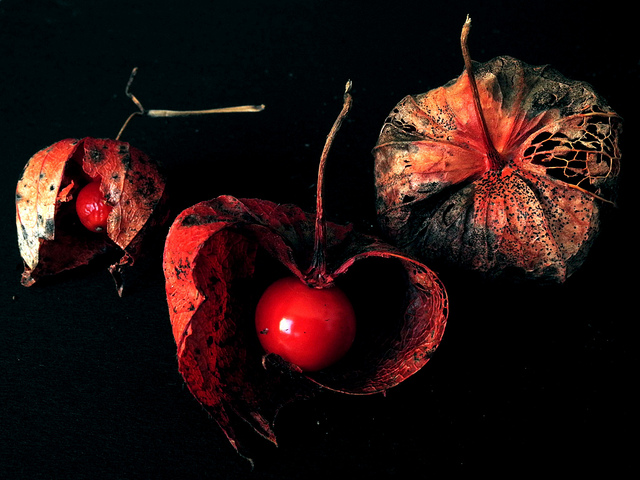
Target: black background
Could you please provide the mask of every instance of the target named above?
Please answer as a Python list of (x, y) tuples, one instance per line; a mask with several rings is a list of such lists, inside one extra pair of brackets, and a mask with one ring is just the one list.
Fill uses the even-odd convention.
[[(635, 300), (638, 284), (635, 201), (638, 65), (638, 43), (629, 13), (615, 0), (585, 7), (581, 2), (439, 2), (396, 0), (391, 2), (291, 1), (34, 1), (0, 0), (0, 158), (2, 162), (0, 331), (0, 479), (308, 478), (310, 474), (403, 477), (417, 467), (422, 476), (460, 472), (506, 472), (517, 478), (526, 471), (594, 472), (602, 468), (612, 474), (636, 462), (636, 372)], [(284, 409), (276, 422), (278, 449), (259, 438), (251, 441), (256, 463), (253, 473), (190, 394), (179, 376), (165, 299), (159, 252), (151, 250), (130, 290), (120, 299), (107, 272), (90, 270), (26, 288), (18, 284), (22, 268), (15, 235), (14, 187), (27, 160), (37, 151), (66, 137), (114, 137), (134, 106), (123, 91), (132, 67), (140, 67), (132, 90), (146, 108), (196, 109), (243, 104), (267, 104), (265, 112), (178, 119), (135, 118), (122, 137), (163, 164), (176, 195), (173, 199), (174, 214), (195, 202), (226, 194), (295, 203), (308, 210), (313, 209), (317, 163), (326, 136), (341, 106), (344, 83), (352, 79), (354, 106), (333, 147), (327, 172), (327, 216), (375, 234), (371, 151), (386, 115), (403, 96), (435, 88), (462, 73), (459, 32), (468, 13), (473, 21), (470, 43), (472, 57), (480, 62), (506, 53), (534, 65), (550, 63), (568, 77), (591, 82), (624, 119), (623, 170), (618, 208), (607, 210), (601, 234), (583, 268), (560, 287), (482, 283), (466, 275), (439, 272), (450, 295), (450, 317), (444, 341), (426, 368), (383, 396), (350, 397), (331, 393)]]

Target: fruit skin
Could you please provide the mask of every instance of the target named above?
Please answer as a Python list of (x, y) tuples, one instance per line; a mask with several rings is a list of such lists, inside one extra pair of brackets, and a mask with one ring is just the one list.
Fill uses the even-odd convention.
[(267, 353), (274, 353), (303, 370), (309, 372), (321, 370), (333, 364), (345, 355), (353, 343), (356, 332), (356, 321), (354, 309), (345, 293), (336, 286), (320, 289), (309, 287), (296, 277), (286, 277), (276, 281), (267, 288), (258, 302), (255, 315), (256, 329), (260, 342)]
[(86, 228), (94, 232), (101, 232), (106, 230), (107, 224), (107, 219), (113, 207), (106, 202), (104, 195), (100, 189), (100, 180), (94, 180), (82, 188), (78, 194), (76, 201), (76, 211), (81, 222)]

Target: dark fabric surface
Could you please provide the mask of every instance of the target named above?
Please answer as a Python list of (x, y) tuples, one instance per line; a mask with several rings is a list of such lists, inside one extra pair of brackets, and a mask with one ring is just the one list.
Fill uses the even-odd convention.
[[(416, 468), (421, 477), (467, 472), (506, 472), (517, 478), (526, 471), (616, 471), (635, 462), (636, 402), (631, 400), (636, 374), (635, 298), (637, 287), (635, 159), (637, 124), (638, 51), (630, 14), (615, 1), (588, 8), (572, 2), (468, 2), (208, 1), (161, 1), (0, 0), (0, 155), (2, 159), (0, 331), (0, 479), (308, 478), (311, 474), (407, 478)], [(480, 62), (506, 53), (533, 65), (550, 64), (568, 77), (589, 81), (624, 119), (622, 188), (618, 205), (604, 220), (602, 233), (584, 267), (562, 286), (548, 288), (479, 282), (469, 276), (439, 272), (449, 292), (451, 309), (443, 343), (424, 369), (385, 395), (354, 397), (329, 394), (285, 408), (277, 421), (278, 449), (245, 431), (254, 453), (255, 470), (234, 452), (221, 431), (190, 394), (179, 376), (164, 292), (159, 248), (152, 248), (131, 277), (131, 289), (120, 299), (107, 272), (88, 270), (25, 288), (19, 284), (22, 265), (16, 242), (14, 187), (27, 160), (37, 151), (67, 137), (114, 137), (135, 107), (123, 92), (132, 67), (140, 68), (132, 89), (145, 108), (194, 109), (265, 103), (264, 113), (169, 119), (135, 118), (122, 137), (163, 164), (171, 185), (174, 214), (196, 202), (222, 194), (294, 203), (313, 209), (317, 163), (326, 136), (339, 110), (345, 81), (353, 80), (354, 105), (334, 144), (326, 176), (326, 213), (332, 220), (375, 233), (372, 148), (388, 111), (403, 97), (439, 86), (462, 73), (459, 33), (467, 13), (472, 16), (471, 57)]]

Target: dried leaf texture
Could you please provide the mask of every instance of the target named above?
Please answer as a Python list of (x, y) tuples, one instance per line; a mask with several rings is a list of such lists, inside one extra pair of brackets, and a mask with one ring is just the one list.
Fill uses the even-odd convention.
[[(304, 272), (312, 259), (315, 215), (310, 215), (291, 205), (279, 205), (266, 201), (222, 196), (186, 209), (174, 221), (166, 240), (163, 264), (170, 317), (177, 346), (179, 369), (192, 394), (208, 409), (235, 447), (241, 450), (234, 425), (242, 418), (267, 439), (276, 442), (273, 425), (278, 410), (292, 400), (308, 397), (323, 388), (351, 394), (365, 394), (385, 391), (419, 370), (427, 362), (441, 340), (445, 327), (448, 307), (446, 293), (435, 274), (419, 263), (405, 258), (395, 249), (371, 237), (357, 234), (349, 227), (327, 223), (327, 249), (332, 280), (345, 276), (353, 265), (367, 258), (378, 258), (398, 266), (405, 277), (384, 278), (384, 285), (394, 282), (402, 288), (400, 307), (395, 313), (397, 317), (377, 320), (383, 327), (370, 330), (340, 363), (321, 372), (305, 375), (289, 368), (275, 355), (265, 357), (255, 333), (254, 317), (256, 304), (264, 288), (280, 275), (295, 275), (304, 281)], [(372, 291), (367, 297), (373, 311), (386, 301)], [(364, 315), (358, 330), (367, 333), (366, 322), (377, 321)]]
[[(156, 212), (163, 209), (165, 182), (156, 165), (144, 153), (124, 142), (91, 138), (63, 140), (35, 154), (26, 165), (16, 189), (16, 219), (19, 249), (25, 264), (22, 282), (27, 287), (43, 276), (52, 275), (84, 265), (96, 257), (108, 253), (113, 256), (112, 273), (133, 262), (139, 252), (144, 233), (149, 226), (161, 218)], [(89, 232), (80, 225), (75, 211), (74, 200), (77, 193), (88, 182), (99, 178), (106, 200), (114, 207), (108, 219), (106, 235)]]
[(394, 243), (425, 261), (462, 266), (493, 277), (506, 273), (518, 277), (562, 282), (582, 264), (598, 231), (602, 202), (614, 200), (621, 155), (617, 144), (622, 121), (588, 83), (567, 79), (549, 66), (533, 66), (504, 55), (482, 64), (473, 63), (482, 111), (491, 140), (499, 155), (498, 162), (490, 156), (483, 136), (481, 120), (474, 106), (473, 93), (467, 72), (443, 86), (423, 94), (405, 97), (392, 111), (385, 122), (374, 150), (378, 212), (382, 227)]

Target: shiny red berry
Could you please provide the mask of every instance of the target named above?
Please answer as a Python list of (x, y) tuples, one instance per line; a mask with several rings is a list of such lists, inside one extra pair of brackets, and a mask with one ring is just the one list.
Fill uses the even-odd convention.
[(88, 229), (94, 232), (100, 232), (106, 230), (107, 224), (107, 219), (113, 207), (106, 202), (104, 194), (100, 191), (100, 181), (92, 181), (79, 191), (76, 201), (76, 210), (81, 223)]
[(354, 341), (356, 330), (356, 322), (354, 310), (351, 303), (344, 292), (335, 286), (319, 289), (311, 288), (295, 277), (286, 277), (275, 282), (266, 289), (259, 301), (255, 317), (256, 328), (260, 342), (267, 353), (274, 353), (305, 371), (317, 371), (332, 365), (345, 355)]

